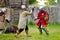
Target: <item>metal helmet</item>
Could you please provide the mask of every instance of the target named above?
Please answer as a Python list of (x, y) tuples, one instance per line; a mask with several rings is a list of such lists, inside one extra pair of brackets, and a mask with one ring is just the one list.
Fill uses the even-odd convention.
[(25, 5), (21, 5), (21, 9), (26, 9), (26, 6)]
[(2, 8), (1, 12), (2, 10), (2, 12), (6, 12), (7, 9), (6, 8)]

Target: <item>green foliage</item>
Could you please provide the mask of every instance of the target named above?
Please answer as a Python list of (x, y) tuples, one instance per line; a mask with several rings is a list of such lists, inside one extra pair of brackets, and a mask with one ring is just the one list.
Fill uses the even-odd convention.
[(29, 0), (29, 4), (32, 4), (36, 2), (36, 0)]
[(55, 0), (49, 0), (44, 4), (49, 5), (55, 5), (56, 4)]

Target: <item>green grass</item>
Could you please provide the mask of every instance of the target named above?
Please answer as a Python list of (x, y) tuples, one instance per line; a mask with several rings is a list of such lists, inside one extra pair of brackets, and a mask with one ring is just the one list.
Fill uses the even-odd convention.
[(20, 34), (18, 38), (15, 37), (15, 34), (10, 33), (12, 34), (0, 34), (0, 40), (60, 40), (60, 24), (48, 24), (50, 25), (46, 28), (49, 30), (49, 36), (46, 35), (44, 31), (43, 30), (43, 35), (40, 35), (40, 34), (36, 26), (34, 25), (30, 26), (32, 25), (29, 25), (29, 32), (32, 37), (26, 37), (26, 35), (24, 31)]

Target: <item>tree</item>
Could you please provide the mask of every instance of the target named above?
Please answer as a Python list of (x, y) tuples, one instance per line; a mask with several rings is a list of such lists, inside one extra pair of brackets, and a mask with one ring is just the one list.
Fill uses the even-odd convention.
[(44, 4), (49, 5), (55, 5), (56, 4), (55, 0), (46, 0), (48, 1)]
[(32, 4), (36, 2), (36, 0), (29, 0), (29, 4)]

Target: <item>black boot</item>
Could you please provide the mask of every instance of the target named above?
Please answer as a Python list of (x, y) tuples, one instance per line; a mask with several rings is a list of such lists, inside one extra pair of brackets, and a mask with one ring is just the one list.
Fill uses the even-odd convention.
[(49, 35), (48, 30), (45, 28), (42, 29), (46, 32), (46, 35)]
[(41, 35), (42, 35), (42, 28), (40, 27), (38, 28)]

